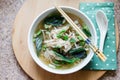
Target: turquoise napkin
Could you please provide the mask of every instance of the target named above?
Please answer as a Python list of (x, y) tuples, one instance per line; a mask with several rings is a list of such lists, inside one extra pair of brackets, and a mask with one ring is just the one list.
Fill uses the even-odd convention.
[(106, 62), (102, 62), (95, 54), (92, 60), (90, 62), (84, 69), (95, 70), (116, 70), (117, 68), (116, 52), (116, 40), (115, 27), (114, 16), (115, 18), (114, 11), (114, 3), (110, 2), (107, 2), (103, 3), (80, 3), (80, 10), (84, 13), (90, 18), (94, 25), (97, 33), (98, 39), (97, 47), (98, 45), (99, 47), (100, 35), (99, 29), (96, 22), (96, 13), (99, 9), (100, 10), (104, 11), (107, 16), (108, 20), (108, 31), (105, 42), (104, 47), (104, 54), (106, 55), (107, 59), (107, 61)]

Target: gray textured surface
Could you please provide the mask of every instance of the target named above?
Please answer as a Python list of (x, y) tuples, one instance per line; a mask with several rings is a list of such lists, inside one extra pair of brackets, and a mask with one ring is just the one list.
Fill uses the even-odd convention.
[[(12, 47), (12, 43), (11, 36), (13, 23), (16, 15), (23, 3), (24, 2), (20, 2), (25, 0), (0, 0), (0, 80), (31, 80), (30, 76), (29, 78), (28, 76), (21, 68), (18, 63), (14, 55)], [(118, 70), (114, 71), (108, 71), (104, 76), (99, 79), (100, 80), (120, 80), (120, 52), (118, 52)], [(120, 25), (120, 0), (108, 0), (106, 1), (111, 1), (115, 3), (115, 12), (116, 16), (115, 14), (118, 24), (119, 27)]]

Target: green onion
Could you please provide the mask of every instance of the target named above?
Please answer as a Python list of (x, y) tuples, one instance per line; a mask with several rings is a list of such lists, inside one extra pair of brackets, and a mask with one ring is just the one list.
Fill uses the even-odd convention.
[(88, 25), (83, 24), (82, 27), (82, 31), (89, 37), (91, 37), (91, 34), (87, 26)]
[(57, 38), (60, 38), (66, 41), (66, 39), (67, 41), (69, 37), (66, 35), (63, 34), (67, 31), (66, 30), (62, 30), (57, 34)]
[(66, 41), (67, 41), (69, 37), (66, 35), (61, 38)]
[(81, 41), (79, 44), (80, 46), (84, 46), (85, 45), (85, 41)]
[(59, 34), (62, 34), (66, 32), (67, 31), (63, 29), (63, 30), (60, 31)]
[(45, 51), (47, 47), (48, 46), (44, 45), (42, 46), (42, 50), (44, 50)]
[(44, 24), (45, 29), (48, 29), (52, 27), (52, 25), (50, 25)]
[(75, 43), (77, 41), (73, 38), (71, 38), (70, 41), (71, 43)]
[(82, 40), (84, 39), (80, 36), (78, 36), (76, 37), (80, 40)]
[(57, 35), (58, 38), (62, 38), (60, 37), (67, 31), (65, 30), (61, 30)]
[(33, 37), (34, 37), (34, 38), (38, 36), (43, 32), (40, 30), (36, 32)]

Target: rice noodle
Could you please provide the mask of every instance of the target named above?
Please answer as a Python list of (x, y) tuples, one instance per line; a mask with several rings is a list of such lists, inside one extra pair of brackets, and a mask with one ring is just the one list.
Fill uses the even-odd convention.
[(45, 35), (44, 30), (41, 30), (43, 35), (43, 39), (45, 40)]
[(48, 58), (51, 63), (52, 61), (52, 59), (61, 60), (62, 60), (62, 59), (55, 55), (53, 51), (48, 49), (47, 49), (44, 54), (44, 56), (47, 60)]

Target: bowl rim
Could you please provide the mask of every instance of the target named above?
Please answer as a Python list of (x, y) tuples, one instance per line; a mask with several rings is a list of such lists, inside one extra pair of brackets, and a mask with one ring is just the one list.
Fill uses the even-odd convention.
[[(59, 73), (59, 70), (52, 70), (51, 68), (51, 70), (44, 66), (48, 66), (46, 64), (40, 63), (40, 58), (39, 61), (37, 57), (36, 59), (36, 55), (35, 51), (31, 50), (31, 46), (33, 46), (30, 40), (31, 38), (31, 32), (33, 27), (36, 23), (37, 19), (38, 21), (40, 16), (41, 17), (43, 15), (45, 15), (43, 14), (53, 9), (55, 9), (55, 7), (50, 7), (52, 8), (49, 8), (40, 13), (33, 21), (29, 29), (28, 34), (27, 42), (28, 46), (29, 52), (31, 56), (35, 62), (36, 63), (38, 63), (36, 64), (45, 70), (52, 73), (59, 74), (69, 74), (77, 71), (81, 69), (87, 65), (90, 61), (92, 58), (94, 54), (95, 53), (91, 53), (89, 60), (87, 61), (85, 65), (81, 68), (73, 69), (74, 68), (70, 68), (74, 70), (66, 70), (62, 72), (60, 71)], [(95, 41), (94, 39), (95, 43), (94, 41), (95, 46), (97, 43), (97, 37), (95, 28), (92, 22), (87, 16), (87, 15), (84, 14), (84, 13), (77, 9), (72, 7), (66, 6), (58, 6), (64, 9), (65, 8), (66, 9), (70, 9), (80, 13), (81, 14), (88, 20), (91, 25), (94, 32), (95, 37)]]

